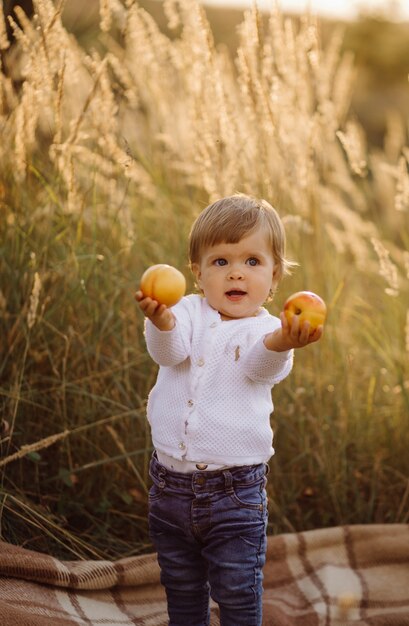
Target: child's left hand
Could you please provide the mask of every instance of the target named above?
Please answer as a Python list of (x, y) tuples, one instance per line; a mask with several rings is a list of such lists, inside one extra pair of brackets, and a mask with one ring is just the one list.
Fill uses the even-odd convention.
[(304, 347), (319, 340), (323, 334), (323, 326), (321, 325), (316, 328), (311, 330), (309, 321), (304, 321), (300, 326), (298, 316), (293, 316), (290, 324), (284, 312), (280, 312), (281, 327), (265, 337), (264, 342), (268, 349), (279, 352)]
[(298, 316), (293, 316), (290, 324), (284, 312), (281, 312), (280, 315), (282, 335), (285, 340), (292, 344), (293, 348), (303, 347), (311, 343), (318, 341), (323, 335), (323, 325), (320, 325), (312, 330), (311, 327), (310, 322), (304, 321), (300, 326)]

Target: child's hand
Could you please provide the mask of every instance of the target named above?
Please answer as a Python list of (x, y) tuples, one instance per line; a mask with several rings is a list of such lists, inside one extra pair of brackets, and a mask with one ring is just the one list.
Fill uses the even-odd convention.
[(300, 327), (298, 316), (293, 316), (290, 324), (285, 316), (284, 312), (280, 313), (281, 328), (266, 336), (264, 342), (268, 349), (279, 352), (297, 348), (304, 347), (319, 340), (322, 336), (323, 332), (323, 325), (319, 326), (311, 332), (309, 321), (304, 321)]
[(160, 331), (168, 331), (173, 329), (175, 325), (175, 319), (173, 314), (168, 307), (159, 303), (151, 298), (143, 295), (142, 291), (138, 290), (135, 294), (135, 299), (143, 313)]
[(317, 341), (322, 337), (323, 331), (323, 325), (321, 325), (311, 331), (310, 322), (304, 321), (300, 326), (298, 316), (293, 316), (290, 325), (284, 312), (280, 312), (280, 316), (281, 324), (282, 324), (281, 331), (283, 340), (291, 345), (292, 348), (300, 348)]

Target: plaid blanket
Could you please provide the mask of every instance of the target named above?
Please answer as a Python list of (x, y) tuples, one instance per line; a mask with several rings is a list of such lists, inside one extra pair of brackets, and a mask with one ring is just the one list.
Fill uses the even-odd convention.
[[(270, 537), (265, 571), (264, 624), (271, 626), (370, 626), (409, 626), (409, 525), (384, 525), (339, 527)], [(159, 573), (155, 554), (126, 558), (115, 561), (62, 561), (49, 556), (0, 542), (0, 626), (129, 626), (137, 624), (143, 626), (166, 626), (167, 620), (165, 596), (159, 582)], [(211, 626), (219, 626), (217, 606), (212, 606)]]

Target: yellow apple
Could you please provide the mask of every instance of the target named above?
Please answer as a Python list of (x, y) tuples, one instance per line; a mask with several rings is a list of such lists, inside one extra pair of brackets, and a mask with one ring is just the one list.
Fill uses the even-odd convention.
[(310, 291), (300, 291), (291, 295), (284, 304), (283, 310), (290, 325), (291, 321), (295, 315), (299, 316), (300, 327), (304, 321), (308, 321), (310, 324), (310, 334), (319, 326), (324, 324), (326, 317), (327, 310), (326, 305), (321, 297)]
[(161, 304), (170, 307), (174, 305), (184, 296), (186, 289), (186, 281), (184, 275), (178, 270), (172, 266), (165, 264), (158, 264), (150, 267), (143, 273), (140, 283), (140, 289), (145, 297), (149, 297)]

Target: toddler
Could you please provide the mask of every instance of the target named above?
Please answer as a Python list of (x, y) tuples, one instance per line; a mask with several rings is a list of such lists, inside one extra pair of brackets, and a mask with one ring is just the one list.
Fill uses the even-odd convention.
[(241, 195), (234, 195), (217, 201), (205, 208), (193, 224), (189, 239), (190, 266), (201, 294), (187, 295), (171, 309), (137, 292), (135, 297), (146, 318), (145, 335), (149, 354), (159, 366), (157, 381), (149, 395), (147, 410), (155, 450), (149, 471), (153, 482), (149, 496), (149, 527), (161, 570), (161, 581), (166, 590), (170, 626), (209, 626), (209, 597), (219, 605), (221, 626), (262, 626), (262, 570), (265, 562), (267, 517), (266, 490), (267, 463), (274, 452), (270, 415), (273, 410), (271, 389), (290, 373), (293, 361), (293, 349), (303, 347), (320, 339), (323, 327), (311, 332), (307, 321), (300, 327), (295, 315), (290, 326), (282, 312), (278, 319), (263, 307), (291, 265), (285, 256), (285, 235), (282, 223), (275, 209), (268, 202)]

